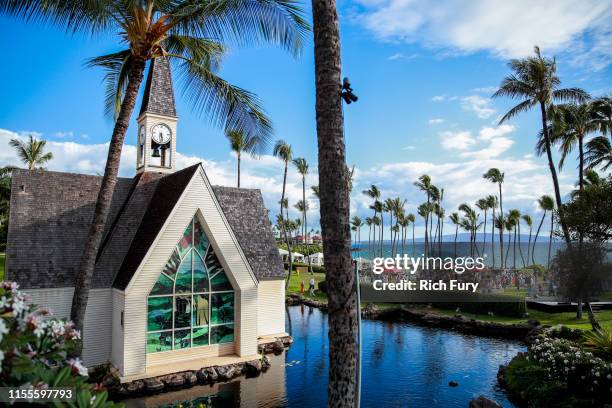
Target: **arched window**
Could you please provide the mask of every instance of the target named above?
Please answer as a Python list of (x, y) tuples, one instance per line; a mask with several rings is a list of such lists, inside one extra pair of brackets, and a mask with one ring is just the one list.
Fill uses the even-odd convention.
[(234, 290), (198, 220), (195, 216), (185, 230), (183, 235), (163, 269), (148, 297), (147, 304), (147, 353), (182, 349), (234, 341)]

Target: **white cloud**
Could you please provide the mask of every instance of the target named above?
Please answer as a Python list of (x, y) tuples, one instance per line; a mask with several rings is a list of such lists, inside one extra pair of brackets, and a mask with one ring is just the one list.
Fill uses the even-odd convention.
[[(88, 144), (69, 141), (55, 141), (47, 140), (46, 150), (53, 153), (53, 158), (47, 165), (47, 170), (102, 175), (108, 151), (108, 143), (100, 144)], [(260, 189), (267, 207), (273, 216), (278, 212), (278, 204), (282, 192), (283, 166), (281, 161), (270, 155), (263, 155), (258, 160), (248, 156), (243, 157), (241, 171), (241, 187)], [(201, 161), (212, 184), (230, 186), (236, 186), (236, 163), (232, 155), (228, 153), (228, 159), (224, 161), (208, 160), (197, 156), (187, 155), (178, 152), (176, 158), (177, 168), (180, 169)], [(13, 148), (8, 145), (11, 138), (23, 138), (32, 132), (17, 133), (8, 130), (0, 129), (0, 167), (9, 165), (24, 167), (18, 159)], [(310, 172), (306, 180), (306, 196), (310, 209), (308, 213), (309, 225), (315, 226), (318, 222), (318, 202), (312, 194), (310, 186), (318, 184), (318, 171), (315, 163), (310, 163)], [(291, 168), (288, 174), (286, 194), (289, 199), (291, 217), (297, 218), (299, 214), (292, 206), (302, 198), (302, 181), (300, 176)], [(133, 177), (135, 172), (136, 154), (136, 146), (124, 144), (122, 151), (119, 173), (120, 177)], [(41, 137), (39, 132), (36, 137)]]
[(444, 95), (437, 95), (435, 96), (434, 96), (430, 99), (434, 102), (440, 102), (445, 100), (446, 99)]
[(487, 86), (489, 87), (485, 87), (475, 88), (474, 87), (473, 92), (475, 92), (487, 94), (492, 94), (497, 91), (498, 88), (494, 86)]
[(57, 138), (72, 138), (74, 135), (75, 134), (71, 131), (60, 131), (54, 133), (53, 136)]
[(428, 124), (433, 125), (440, 124), (444, 122), (445, 120), (442, 118), (433, 118), (428, 120)]
[(612, 1), (584, 0), (578, 2), (570, 0), (543, 1), (523, 0), (476, 0), (470, 1), (440, 0), (433, 5), (429, 0), (357, 0), (362, 7), (356, 19), (380, 39), (390, 41), (417, 42), (449, 52), (470, 53), (480, 51), (487, 51), (498, 57), (505, 58), (523, 57), (532, 53), (536, 44), (548, 53), (564, 52), (582, 65), (587, 64), (600, 69), (610, 64), (612, 32), (609, 23), (612, 17)]
[(489, 98), (485, 98), (479, 95), (470, 95), (461, 98), (461, 106), (464, 110), (474, 112), (478, 118), (485, 119), (489, 118), (496, 113), (495, 109), (490, 107), (491, 100)]
[(416, 148), (417, 147), (412, 145), (408, 145), (404, 147), (403, 146), (402, 150), (415, 150)]
[(461, 131), (457, 132), (449, 131), (440, 132), (441, 145), (443, 149), (448, 150), (465, 150), (472, 146), (477, 142), (472, 136), (470, 131)]
[(415, 53), (412, 54), (396, 53), (388, 57), (387, 60), (393, 61), (398, 60), (409, 60), (420, 57), (419, 56), (419, 55)]

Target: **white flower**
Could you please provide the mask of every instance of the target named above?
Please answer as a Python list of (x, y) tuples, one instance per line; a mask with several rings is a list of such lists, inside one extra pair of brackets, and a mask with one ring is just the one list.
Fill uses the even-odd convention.
[(4, 352), (0, 350), (0, 374), (2, 371), (2, 363), (4, 359)]
[(88, 369), (84, 366), (79, 358), (74, 358), (76, 359), (70, 359), (68, 362), (71, 367), (72, 367), (73, 371), (77, 373), (82, 376), (87, 376), (88, 374)]
[(609, 374), (605, 377), (609, 380), (612, 380), (612, 374)]
[(10, 331), (9, 330), (6, 325), (4, 319), (0, 319), (0, 342), (2, 339), (4, 334), (6, 334)]

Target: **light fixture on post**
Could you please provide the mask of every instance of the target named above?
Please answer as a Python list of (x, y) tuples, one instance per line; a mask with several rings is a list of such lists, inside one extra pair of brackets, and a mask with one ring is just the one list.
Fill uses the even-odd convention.
[(358, 97), (354, 94), (349, 80), (348, 77), (343, 78), (341, 95), (344, 100), (347, 104), (350, 104), (357, 101)]

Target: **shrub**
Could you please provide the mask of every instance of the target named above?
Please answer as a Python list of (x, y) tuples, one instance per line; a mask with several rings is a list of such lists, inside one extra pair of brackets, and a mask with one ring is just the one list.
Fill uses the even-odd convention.
[[(313, 273), (325, 273), (325, 268), (320, 266), (312, 265), (312, 269)], [(309, 267), (308, 263), (293, 262), (292, 265), (292, 270), (295, 271), (297, 267)], [(287, 269), (289, 264), (285, 264), (285, 269)]]
[(595, 331), (584, 332), (583, 337), (584, 341), (583, 344), (584, 346), (595, 354), (609, 361), (612, 360), (612, 332), (602, 328)]
[(46, 309), (26, 304), (26, 296), (18, 290), (17, 284), (3, 281), (0, 285), (0, 386), (41, 389), (51, 387), (74, 388), (76, 399), (74, 406), (102, 408), (121, 407), (122, 405), (106, 401), (108, 395), (101, 385), (87, 383), (88, 371), (79, 359), (69, 357), (76, 344), (80, 339), (80, 333), (75, 330), (71, 322), (49, 318), (50, 312)]

